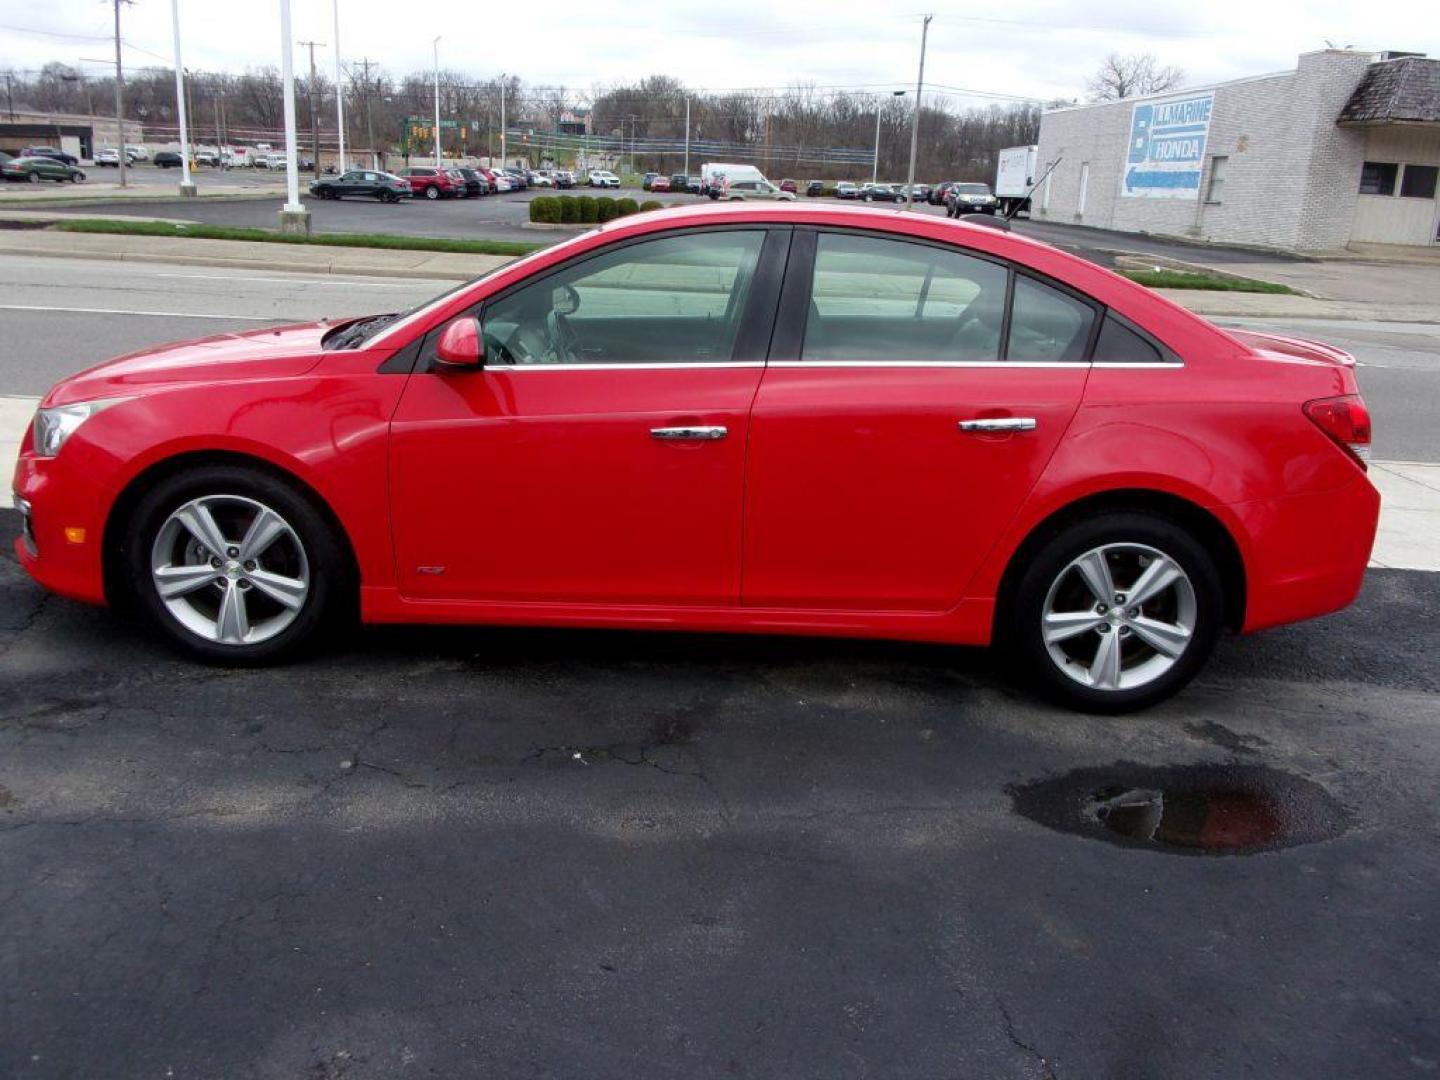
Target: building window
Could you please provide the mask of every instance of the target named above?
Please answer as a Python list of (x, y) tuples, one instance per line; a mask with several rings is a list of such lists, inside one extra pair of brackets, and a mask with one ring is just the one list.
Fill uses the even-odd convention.
[(1398, 170), (1398, 165), (1394, 163), (1363, 162), (1359, 193), (1364, 194), (1390, 196), (1394, 194)]
[(1400, 196), (1424, 199), (1434, 199), (1437, 188), (1437, 177), (1440, 177), (1440, 166), (1407, 164), (1404, 170), (1400, 188)]
[(1218, 155), (1211, 157), (1209, 182), (1207, 192), (1206, 201), (1210, 203), (1221, 203), (1228, 161), (1228, 156)]

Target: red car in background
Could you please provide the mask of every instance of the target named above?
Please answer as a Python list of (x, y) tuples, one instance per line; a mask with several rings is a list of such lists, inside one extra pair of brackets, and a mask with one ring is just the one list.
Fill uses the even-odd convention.
[(1250, 632), (1340, 609), (1358, 594), (1375, 534), (1380, 498), (1365, 474), (1371, 427), (1350, 356), (1320, 343), (1216, 327), (1140, 285), (1051, 246), (956, 220), (840, 206), (739, 203), (634, 216), (535, 253), (411, 311), (233, 333), (130, 354), (60, 381), (45, 395), (15, 467), (19, 562), (46, 588), (89, 602), (127, 601), (190, 654), (224, 662), (264, 662), (328, 640), (327, 623), (356, 611), (364, 621), (615, 627), (866, 636), (1006, 648), (1032, 684), (1079, 708), (1113, 712), (1145, 706), (1177, 691), (1201, 668), (1222, 630)]
[(658, 192), (670, 192), (672, 188), (670, 179), (666, 176), (662, 175), (656, 175), (650, 182), (648, 190), (653, 193)]
[(413, 197), (434, 200), (464, 195), (464, 180), (460, 177), (451, 175), (451, 170), (432, 166), (416, 166), (399, 169), (395, 174), (409, 182)]
[(779, 187), (781, 191), (789, 192), (794, 194), (798, 194), (798, 183), (793, 179), (782, 179), (779, 183)]

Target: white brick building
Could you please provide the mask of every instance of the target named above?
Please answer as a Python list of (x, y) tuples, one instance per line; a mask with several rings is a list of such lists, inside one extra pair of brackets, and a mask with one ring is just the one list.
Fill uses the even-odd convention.
[(1440, 61), (1418, 56), (1328, 50), (1301, 55), (1295, 70), (1143, 98), (1049, 110), (1042, 116), (1037, 165), (1039, 175), (1059, 162), (1033, 195), (1032, 217), (1111, 229), (1304, 251), (1336, 250), (1357, 243), (1435, 245), (1440, 240)]

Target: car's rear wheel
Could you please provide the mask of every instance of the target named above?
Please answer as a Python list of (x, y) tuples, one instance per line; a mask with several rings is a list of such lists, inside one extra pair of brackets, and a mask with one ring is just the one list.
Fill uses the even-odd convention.
[(34, 171), (30, 171), (27, 175), (27, 182), (32, 183), (37, 183), (40, 181), (40, 177), (38, 173)]
[(137, 505), (125, 533), (124, 559), (129, 585), (152, 624), (185, 650), (206, 660), (256, 664), (284, 658), (303, 649), (341, 606), (341, 598), (350, 585), (349, 562), (342, 541), (311, 500), (287, 482), (258, 470), (217, 464), (178, 474), (156, 484)]
[(1178, 692), (1199, 671), (1211, 653), (1223, 621), (1224, 598), (1219, 571), (1205, 547), (1188, 532), (1168, 519), (1138, 512), (1113, 512), (1069, 527), (1041, 546), (1024, 570), (1005, 615), (1004, 639), (1026, 678), (1038, 678), (1042, 688), (1064, 703), (1087, 711), (1117, 713), (1145, 707)]
[(425, 198), (429, 200), (436, 200), (439, 198), (440, 194), (438, 187), (432, 185), (425, 188)]

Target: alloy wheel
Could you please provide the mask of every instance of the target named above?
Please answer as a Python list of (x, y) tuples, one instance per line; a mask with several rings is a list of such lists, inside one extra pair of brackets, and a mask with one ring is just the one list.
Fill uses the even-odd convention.
[(1132, 690), (1148, 685), (1169, 671), (1188, 650), (1196, 628), (1198, 608), (1195, 589), (1179, 561), (1151, 546), (1135, 543), (1113, 543), (1091, 549), (1067, 564), (1052, 582), (1041, 611), (1041, 636), (1051, 659), (1066, 676), (1083, 686), (1102, 691)]
[(151, 578), (158, 597), (175, 620), (200, 638), (222, 645), (252, 645), (272, 639), (287, 628), (305, 607), (312, 583), (306, 550), (296, 530), (275, 510), (254, 499), (235, 495), (212, 495), (193, 499), (174, 510), (161, 525), (151, 549)]

